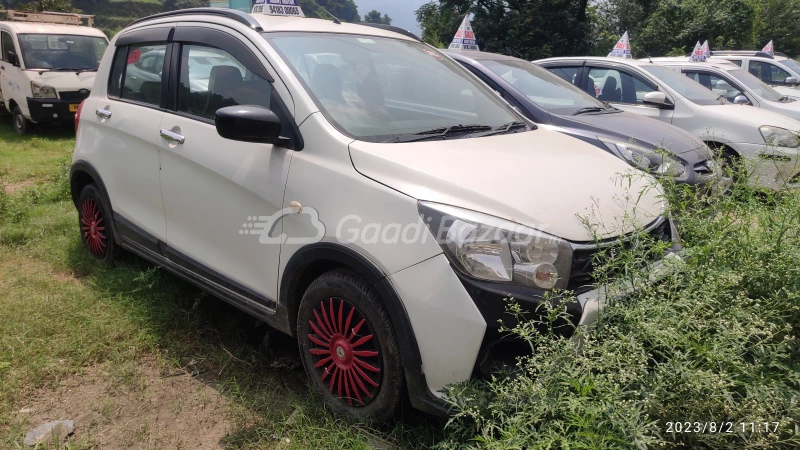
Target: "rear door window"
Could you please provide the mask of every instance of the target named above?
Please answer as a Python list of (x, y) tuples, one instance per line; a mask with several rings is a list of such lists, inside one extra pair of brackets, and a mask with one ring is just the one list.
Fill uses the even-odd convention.
[(637, 75), (622, 70), (598, 67), (593, 67), (589, 69), (589, 83), (593, 84), (592, 88), (596, 93), (596, 98), (602, 101), (635, 104), (643, 104), (643, 99), (645, 94), (657, 90), (657, 88), (647, 81)]
[(161, 102), (161, 90), (165, 55), (167, 44), (130, 45), (117, 48), (109, 80), (108, 95), (113, 98), (117, 98), (153, 106), (159, 106)]

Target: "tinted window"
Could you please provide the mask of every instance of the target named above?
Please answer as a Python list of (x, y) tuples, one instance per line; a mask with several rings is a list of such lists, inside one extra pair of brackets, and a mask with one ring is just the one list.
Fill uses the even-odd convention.
[(15, 52), (15, 48), (13, 43), (12, 36), (7, 32), (2, 32), (0, 35), (0, 46), (2, 49), (2, 55), (0, 55), (0, 59), (7, 60), (7, 55), (9, 51)]
[(742, 60), (729, 60), (729, 62), (733, 63), (741, 67), (742, 65)]
[(710, 105), (724, 103), (725, 99), (720, 99), (719, 95), (715, 94), (704, 87), (700, 84), (693, 81), (673, 70), (664, 66), (652, 65), (643, 65), (642, 68), (667, 86), (688, 100), (701, 105)]
[(578, 81), (577, 76), (579, 67), (557, 67), (553, 68), (549, 67), (548, 70), (571, 84), (576, 85)]
[(590, 83), (592, 83), (598, 100), (610, 102), (618, 102), (634, 104), (643, 104), (643, 98), (646, 93), (659, 90), (657, 88), (639, 76), (628, 72), (615, 69), (609, 69), (593, 67), (589, 70)]
[(481, 60), (483, 65), (511, 85), (518, 91), (539, 106), (544, 109), (557, 114), (571, 114), (580, 109), (589, 108), (603, 108), (603, 104), (570, 83), (552, 73), (529, 62), (517, 60)]
[(699, 83), (708, 89), (719, 95), (721, 95), (731, 102), (739, 95), (745, 95), (740, 90), (736, 88), (732, 81), (723, 79), (713, 74), (698, 72), (687, 72), (686, 75), (691, 79)]
[(166, 44), (159, 45), (134, 45), (119, 48), (115, 56), (109, 82), (109, 96), (116, 96), (120, 98), (156, 106), (160, 105), (162, 72), (164, 57), (166, 50)]
[(783, 84), (784, 80), (791, 76), (788, 72), (773, 64), (759, 61), (751, 61), (749, 65), (749, 72), (766, 83), (771, 84)]
[(271, 83), (252, 72), (226, 51), (206, 46), (183, 45), (181, 57), (178, 111), (203, 118), (213, 120), (218, 109), (225, 107), (245, 104), (262, 106), (271, 109), (272, 87)]

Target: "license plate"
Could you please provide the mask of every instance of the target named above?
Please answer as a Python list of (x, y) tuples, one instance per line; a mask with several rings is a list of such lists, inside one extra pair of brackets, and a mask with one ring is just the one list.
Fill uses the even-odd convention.
[(69, 111), (72, 112), (77, 112), (79, 105), (80, 104), (70, 104), (69, 107)]

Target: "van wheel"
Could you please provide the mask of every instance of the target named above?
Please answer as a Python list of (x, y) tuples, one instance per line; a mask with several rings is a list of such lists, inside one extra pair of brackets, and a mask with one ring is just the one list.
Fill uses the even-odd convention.
[(354, 273), (343, 270), (335, 270), (324, 274), (312, 282), (304, 294), (298, 312), (297, 333), (301, 355), (305, 369), (317, 394), (338, 414), (354, 421), (373, 423), (387, 422), (393, 418), (404, 397), (404, 376), (396, 338), (391, 322), (377, 295), (367, 282)]
[(78, 204), (80, 233), (85, 246), (93, 256), (108, 266), (117, 258), (118, 248), (114, 239), (110, 210), (105, 203), (99, 190), (95, 184), (90, 184), (82, 189)]
[(13, 110), (12, 115), (13, 123), (15, 131), (20, 135), (25, 135), (28, 131), (31, 125), (30, 121), (23, 116), (21, 109), (16, 105)]

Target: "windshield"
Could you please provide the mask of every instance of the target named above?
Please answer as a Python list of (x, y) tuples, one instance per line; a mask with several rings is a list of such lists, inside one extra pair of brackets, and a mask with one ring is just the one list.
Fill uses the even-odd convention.
[(769, 101), (780, 101), (784, 96), (777, 91), (746, 71), (741, 69), (736, 69), (734, 70), (728, 70), (731, 76), (753, 91), (759, 96)]
[(19, 41), (22, 52), (22, 56), (26, 69), (84, 70), (96, 70), (108, 45), (107, 40), (103, 37), (72, 35), (40, 34), (19, 34)]
[(342, 131), (353, 138), (375, 142), (461, 125), (480, 125), (492, 128), (518, 121), (519, 117), (492, 92), (457, 64), (421, 43), (413, 41), (357, 35), (310, 33), (269, 33), (264, 36), (279, 52), (283, 58), (305, 85), (306, 89), (329, 120)]
[(505, 60), (480, 60), (481, 64), (502, 78), (540, 107), (552, 113), (569, 115), (583, 108), (605, 108), (604, 104), (579, 89), (556, 75), (527, 61)]
[(797, 74), (800, 74), (800, 63), (792, 59), (787, 58), (787, 59), (779, 61), (781, 62), (781, 63), (790, 69)]
[(684, 76), (669, 68), (663, 66), (649, 65), (643, 65), (642, 68), (661, 81), (682, 96), (696, 104), (703, 105), (711, 105), (725, 103), (724, 97), (720, 98), (720, 96), (709, 90), (700, 84)]

